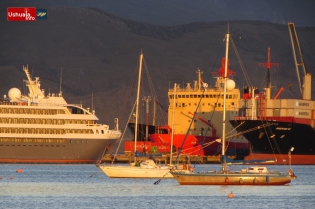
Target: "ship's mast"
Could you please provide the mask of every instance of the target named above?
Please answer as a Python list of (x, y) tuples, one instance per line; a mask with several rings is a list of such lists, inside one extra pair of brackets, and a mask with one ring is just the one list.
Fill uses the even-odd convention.
[(201, 75), (203, 72), (198, 68), (199, 69), (195, 72), (198, 74), (198, 83), (197, 81), (198, 85), (198, 89), (197, 87), (198, 91), (201, 91), (201, 88), (202, 84), (201, 86), (202, 80), (202, 76)]
[(176, 102), (176, 93), (177, 85), (175, 82), (174, 87), (173, 103), (172, 118), (172, 127), (171, 140), (171, 144), (170, 159), (170, 163), (172, 166), (172, 161), (173, 149), (174, 133), (175, 112)]
[(271, 95), (270, 97), (271, 87), (270, 70), (271, 67), (278, 67), (279, 65), (279, 63), (271, 63), (270, 60), (270, 47), (268, 47), (267, 58), (267, 62), (265, 63), (259, 63), (259, 66), (262, 67), (266, 67), (267, 69), (267, 81), (265, 89), (266, 91), (266, 99), (270, 99)]
[(138, 128), (139, 109), (139, 105), (140, 91), (141, 80), (142, 68), (143, 53), (141, 52), (140, 56), (139, 67), (138, 85), (137, 91), (136, 106), (136, 112), (135, 129), (135, 144), (134, 148), (135, 154), (134, 162), (136, 165), (136, 158), (137, 144)]
[[(59, 96), (62, 96), (62, 67), (61, 69), (60, 82), (60, 89)], [(93, 107), (92, 105), (92, 109), (93, 111)]]
[(144, 97), (143, 100), (145, 101), (146, 105), (146, 131), (145, 140), (148, 141), (148, 137), (149, 133), (148, 135), (149, 123), (149, 103), (151, 100), (151, 96), (146, 96), (148, 97)]
[(153, 108), (152, 121), (152, 125), (155, 126), (156, 118), (156, 99), (157, 98), (153, 97)]
[(225, 151), (225, 138), (226, 132), (225, 134), (226, 124), (225, 125), (226, 117), (226, 96), (227, 86), (227, 82), (228, 72), (227, 74), (228, 68), (228, 60), (229, 44), (229, 40), (230, 36), (229, 31), (226, 35), (226, 46), (225, 61), (224, 78), (224, 88), (223, 105), (223, 118), (222, 135), (222, 171), (225, 172), (226, 172), (227, 169)]
[(32, 80), (28, 69), (28, 66), (23, 66), (23, 69), (26, 74), (28, 81), (26, 81), (29, 91), (29, 97), (33, 98), (37, 98), (41, 97), (42, 98), (44, 97), (44, 93), (42, 92), (40, 88), (40, 84), (39, 77), (35, 77), (35, 80)]

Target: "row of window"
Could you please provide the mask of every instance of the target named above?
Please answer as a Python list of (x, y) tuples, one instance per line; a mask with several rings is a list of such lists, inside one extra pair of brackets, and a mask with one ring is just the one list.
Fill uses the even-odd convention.
[(25, 118), (0, 118), (0, 123), (6, 124), (4, 123), (15, 124), (40, 124), (55, 125), (74, 124), (95, 124), (95, 121), (93, 120), (79, 120), (61, 119), (43, 119)]
[[(53, 143), (62, 144), (66, 143), (66, 139), (40, 139), (22, 138), (0, 138), (0, 143), (51, 143), (49, 144)], [(89, 140), (69, 140), (69, 143), (82, 143), (80, 144), (87, 143), (85, 144), (89, 143)]]
[(48, 139), (34, 138), (36, 139), (28, 138), (0, 138), (0, 142), (10, 143), (14, 142), (15, 143), (19, 143), (23, 142), (24, 143), (66, 143), (66, 139)]
[[(185, 95), (177, 94), (179, 95), (175, 95), (175, 97), (176, 99), (181, 98), (219, 98), (223, 99), (224, 97), (224, 95), (222, 94), (202, 94), (204, 95), (200, 94), (186, 94), (188, 95), (184, 94)], [(228, 99), (238, 99), (238, 95), (236, 94), (227, 94), (226, 97)], [(172, 99), (174, 98), (174, 95), (170, 95), (169, 98)]]
[[(90, 129), (58, 129), (40, 128), (7, 128), (4, 127), (0, 128), (0, 133), (4, 133), (19, 134), (61, 134), (72, 133), (89, 134), (93, 134), (93, 131)], [(104, 132), (102, 129), (102, 133)], [(98, 134), (98, 129), (97, 132)]]
[(65, 114), (65, 111), (60, 109), (56, 110), (57, 109), (39, 109), (21, 108), (2, 108), (4, 107), (0, 108), (0, 115), (1, 113), (6, 114), (29, 114), (46, 115), (52, 115), (61, 114)]
[[(223, 104), (219, 103), (213, 103), (213, 106), (211, 103), (207, 103), (208, 106), (219, 107), (223, 107)], [(186, 103), (176, 103), (176, 107), (183, 107), (187, 106)], [(207, 104), (203, 103), (202, 102), (201, 106), (205, 106)], [(234, 106), (234, 102), (232, 102), (231, 105)], [(188, 103), (188, 106), (191, 106), (191, 103)], [(197, 106), (197, 103), (194, 103), (195, 106)]]

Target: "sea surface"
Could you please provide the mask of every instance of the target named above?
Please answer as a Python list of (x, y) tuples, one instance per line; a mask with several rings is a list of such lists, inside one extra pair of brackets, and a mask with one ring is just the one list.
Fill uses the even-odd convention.
[[(5, 164), (0, 164), (0, 202), (0, 208), (10, 209), (11, 208), (45, 208), (49, 209), (58, 208), (65, 208), (69, 209), (76, 208), (115, 208), (119, 209), (124, 208), (202, 208), (234, 208), (300, 208), (302, 209), (315, 207), (315, 166), (292, 166), (294, 171), (298, 178), (286, 186), (182, 186), (174, 179), (162, 179), (158, 185), (153, 184), (159, 179), (109, 179), (96, 165), (55, 165)], [(208, 165), (196, 165), (195, 171), (220, 170), (220, 165), (206, 164)], [(268, 166), (268, 170), (287, 170), (288, 166)], [(227, 198), (231, 190), (234, 194), (235, 198)], [(238, 170), (237, 167), (231, 167), (230, 170)], [(18, 169), (22, 169), (22, 173), (17, 172)]]

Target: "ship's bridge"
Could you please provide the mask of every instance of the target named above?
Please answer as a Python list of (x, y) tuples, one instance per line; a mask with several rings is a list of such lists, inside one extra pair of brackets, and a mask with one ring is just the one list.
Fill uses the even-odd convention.
[[(93, 114), (89, 111), (89, 107), (87, 110), (83, 108), (78, 105), (67, 105), (67, 108), (71, 114)], [(93, 113), (94, 115), (94, 110)]]

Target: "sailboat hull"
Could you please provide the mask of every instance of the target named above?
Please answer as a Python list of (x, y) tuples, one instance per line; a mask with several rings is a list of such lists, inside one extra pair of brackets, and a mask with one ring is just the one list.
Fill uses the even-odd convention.
[(272, 174), (253, 174), (231, 173), (217, 173), (213, 172), (209, 173), (201, 172), (203, 173), (189, 173), (171, 172), (176, 180), (182, 185), (288, 185), (291, 181), (292, 177), (289, 175), (280, 174), (276, 173)]
[(158, 168), (160, 167), (154, 168), (144, 168), (133, 166), (104, 166), (100, 165), (99, 167), (108, 177), (113, 178), (174, 178), (172, 174), (171, 175), (170, 170), (168, 167), (164, 167)]

